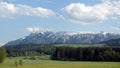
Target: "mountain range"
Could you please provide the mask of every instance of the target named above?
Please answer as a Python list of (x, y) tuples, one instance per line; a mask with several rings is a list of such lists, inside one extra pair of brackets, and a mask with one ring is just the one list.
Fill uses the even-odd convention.
[(32, 33), (29, 35), (16, 40), (11, 41), (5, 44), (6, 45), (13, 45), (28, 44), (64, 44), (62, 43), (69, 44), (94, 44), (99, 43), (104, 41), (108, 41), (108, 40), (120, 38), (120, 34), (116, 33), (110, 33), (104, 32), (102, 31), (98, 33), (94, 33), (90, 32), (89, 33), (75, 32), (58, 32), (46, 31), (42, 31), (40, 32), (36, 32)]

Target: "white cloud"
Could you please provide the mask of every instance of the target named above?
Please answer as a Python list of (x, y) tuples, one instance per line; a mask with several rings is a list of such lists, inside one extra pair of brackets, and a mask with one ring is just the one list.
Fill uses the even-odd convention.
[(120, 31), (120, 27), (111, 27), (112, 29)]
[(27, 30), (27, 31), (32, 33), (36, 33), (48, 31), (52, 31), (53, 30), (47, 29), (36, 27), (29, 27), (25, 29)]
[(61, 9), (62, 11), (62, 16), (61, 14), (60, 16), (61, 12), (56, 13), (53, 11), (52, 10), (40, 7), (32, 7), (27, 5), (17, 4), (17, 5), (1, 1), (0, 2), (0, 17), (4, 18), (5, 17), (13, 17), (17, 15), (30, 16), (37, 16), (41, 18), (47, 18), (53, 16), (54, 16), (61, 19), (66, 19), (70, 21), (71, 22), (73, 22), (83, 24), (92, 24), (101, 23), (106, 20), (113, 19), (119, 19), (120, 17), (120, 0), (102, 0), (102, 2), (98, 4), (91, 6), (86, 5), (81, 3), (72, 3), (69, 5)]
[(14, 5), (13, 4), (9, 4), (4, 2), (0, 2), (0, 17), (8, 17), (16, 13), (16, 10)]
[(6, 43), (1, 43), (0, 41), (0, 46), (2, 46)]
[(44, 29), (36, 27), (30, 27), (25, 29), (28, 29), (26, 30), (32, 33), (38, 32), (39, 34), (39, 32), (44, 30)]
[(84, 4), (80, 3), (73, 3), (61, 9), (64, 13), (64, 15), (66, 18), (67, 19), (70, 21), (71, 21), (82, 24), (90, 24), (99, 23), (106, 20), (111, 19), (118, 19), (120, 16), (120, 0), (103, 0), (102, 3), (97, 4), (92, 6), (88, 6)]
[(19, 15), (32, 16), (37, 16), (42, 18), (46, 18), (51, 16), (55, 16), (56, 14), (56, 13), (49, 9), (44, 8), (40, 7), (33, 8), (33, 7), (25, 5), (20, 5), (22, 4), (16, 5), (5, 2), (2, 2), (1, 0), (0, 5), (0, 17), (10, 17), (15, 15)]

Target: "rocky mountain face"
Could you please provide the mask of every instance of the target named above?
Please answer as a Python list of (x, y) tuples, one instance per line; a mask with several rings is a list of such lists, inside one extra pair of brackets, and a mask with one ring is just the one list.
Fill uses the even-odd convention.
[(114, 39), (120, 38), (120, 34), (110, 33), (101, 32), (99, 33), (88, 33), (74, 32), (54, 32), (48, 31), (44, 31), (42, 32), (32, 33), (29, 35), (25, 37), (12, 41), (11, 41), (5, 44), (8, 45), (12, 45), (27, 44), (55, 44), (53, 43), (60, 44), (58, 43), (62, 44), (61, 43), (77, 44), (79, 43), (84, 44), (84, 43), (88, 44), (92, 44), (99, 43), (100, 42), (109, 40)]

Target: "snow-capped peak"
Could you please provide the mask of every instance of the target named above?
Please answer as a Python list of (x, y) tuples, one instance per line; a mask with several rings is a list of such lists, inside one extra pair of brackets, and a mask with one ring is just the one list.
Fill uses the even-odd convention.
[(60, 32), (56, 32), (46, 31), (43, 31), (39, 32), (31, 33), (29, 36), (23, 37), (17, 40), (9, 42), (8, 45), (12, 45), (23, 44), (27, 44), (31, 43), (34, 44), (47, 44), (62, 43), (94, 43), (92, 44), (96, 43), (109, 40), (111, 39), (115, 39), (120, 38), (120, 34), (110, 33), (111, 32), (106, 32), (100, 31), (102, 32), (95, 32), (97, 33), (93, 32), (64, 32), (66, 31)]
[(20, 39), (25, 39), (27, 37), (25, 36)]

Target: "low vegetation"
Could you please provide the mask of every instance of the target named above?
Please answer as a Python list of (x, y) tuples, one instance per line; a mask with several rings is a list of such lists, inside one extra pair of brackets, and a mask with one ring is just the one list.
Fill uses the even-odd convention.
[(15, 61), (15, 66), (18, 67), (22, 66), (23, 64), (23, 60), (20, 59), (19, 62), (16, 60)]

